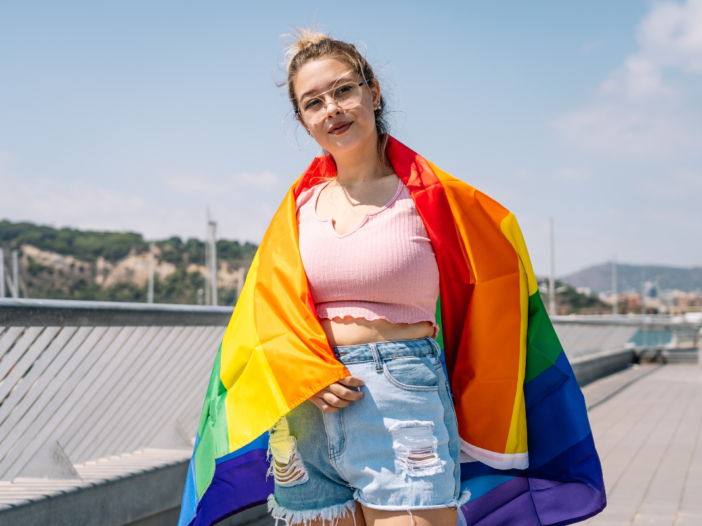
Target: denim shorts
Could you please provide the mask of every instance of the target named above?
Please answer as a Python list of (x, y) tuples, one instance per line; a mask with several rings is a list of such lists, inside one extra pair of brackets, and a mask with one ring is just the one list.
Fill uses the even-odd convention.
[(440, 358), (440, 348), (432, 338), (422, 338), (333, 348), (339, 361), (344, 364), (352, 375), (361, 378), (365, 384), (361, 389), (365, 397), (334, 413), (325, 413), (308, 400), (278, 422), (270, 432), (271, 473), (275, 479), (275, 493), (269, 497), (269, 508), (276, 519), (282, 519), (288, 524), (305, 523), (317, 519), (333, 521), (355, 510), (356, 501), (370, 508), (395, 511), (431, 509), (460, 506), (471, 497), (469, 493), (460, 494), (459, 438), (454, 407)]

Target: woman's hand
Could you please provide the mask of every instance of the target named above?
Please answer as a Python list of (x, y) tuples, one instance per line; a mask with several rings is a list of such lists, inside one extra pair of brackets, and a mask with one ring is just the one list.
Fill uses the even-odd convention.
[(351, 402), (356, 401), (364, 397), (364, 393), (348, 388), (351, 387), (356, 388), (364, 386), (364, 382), (360, 378), (349, 376), (334, 383), (312, 396), (310, 400), (323, 411), (329, 413), (334, 413), (340, 408), (347, 407)]

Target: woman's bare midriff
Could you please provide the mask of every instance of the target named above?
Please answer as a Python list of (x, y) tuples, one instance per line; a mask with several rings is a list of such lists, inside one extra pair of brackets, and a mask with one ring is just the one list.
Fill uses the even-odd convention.
[(434, 328), (432, 324), (426, 321), (411, 324), (401, 323), (391, 323), (385, 320), (369, 320), (358, 318), (336, 318), (332, 320), (326, 319), (320, 320), (331, 346), (346, 346), (397, 340), (407, 340), (433, 336)]

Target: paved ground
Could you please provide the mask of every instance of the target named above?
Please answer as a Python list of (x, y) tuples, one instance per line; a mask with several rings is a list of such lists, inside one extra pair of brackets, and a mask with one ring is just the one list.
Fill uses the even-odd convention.
[(608, 497), (608, 506), (603, 513), (584, 523), (590, 526), (668, 526), (702, 526), (702, 369), (694, 365), (668, 365), (664, 366), (643, 366), (589, 385), (584, 390), (590, 411), (590, 420), (596, 443), (602, 462)]

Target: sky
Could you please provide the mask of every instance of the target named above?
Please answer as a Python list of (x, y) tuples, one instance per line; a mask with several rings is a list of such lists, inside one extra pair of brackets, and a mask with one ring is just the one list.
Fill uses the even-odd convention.
[(284, 78), (282, 36), (293, 27), (316, 23), (328, 34), (361, 47), (376, 70), (392, 111), (392, 134), (428, 160), (494, 198), (515, 213), (523, 230), (537, 274), (548, 274), (548, 220), (554, 218), (558, 276), (615, 258), (620, 262), (685, 266), (702, 265), (702, 0), (658, 1), (629, 0), (404, 2), (270, 2), (125, 0), (118, 2), (52, 2), (0, 0), (0, 219), (97, 230), (137, 231), (148, 239), (204, 237), (207, 206), (222, 238), (259, 242), (286, 191), (319, 151), (293, 121), (285, 90), (275, 84)]

